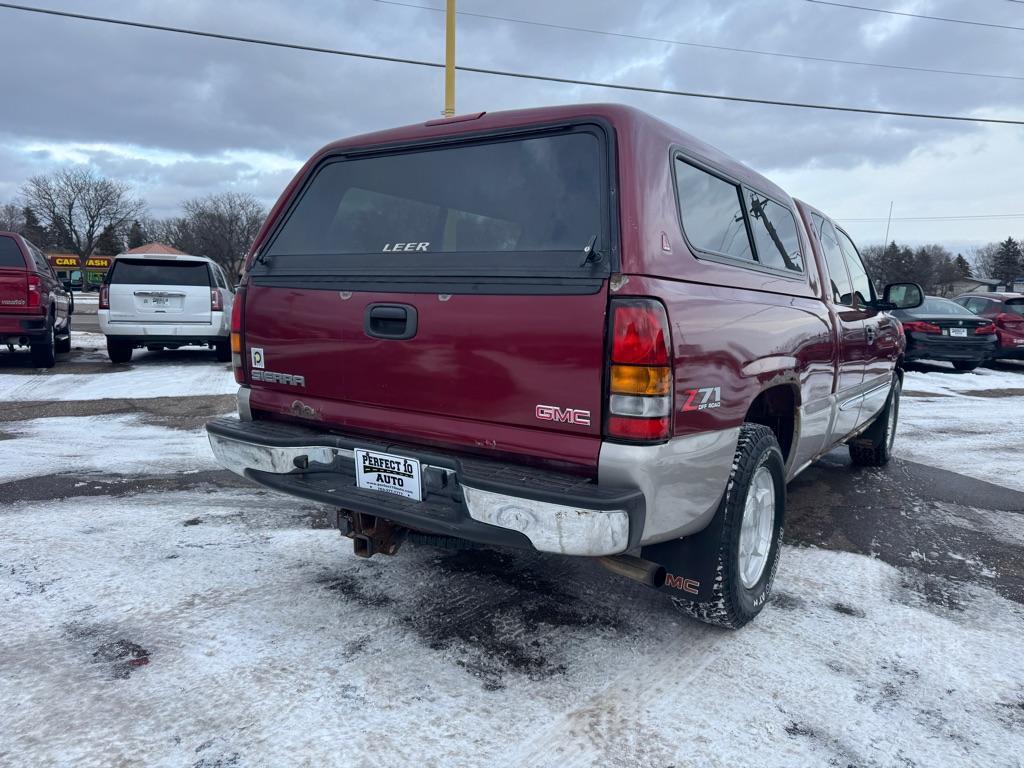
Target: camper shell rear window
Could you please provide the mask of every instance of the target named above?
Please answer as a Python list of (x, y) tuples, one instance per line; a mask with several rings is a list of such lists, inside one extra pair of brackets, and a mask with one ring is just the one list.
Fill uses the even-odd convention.
[[(610, 270), (611, 252), (609, 155), (606, 134), (598, 126), (565, 126), (539, 133), (496, 136), (454, 143), (417, 145), (393, 151), (365, 151), (328, 158), (313, 172), (259, 257), (256, 274), (480, 274), (593, 276)], [(590, 248), (602, 258), (585, 260)]]

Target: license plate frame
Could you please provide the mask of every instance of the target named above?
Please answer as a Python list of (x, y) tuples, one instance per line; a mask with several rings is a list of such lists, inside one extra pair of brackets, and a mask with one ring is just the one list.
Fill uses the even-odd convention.
[(386, 493), (419, 502), (423, 501), (422, 482), (422, 466), (419, 460), (400, 455), (384, 453), (367, 449), (354, 449), (354, 465), (356, 476), (356, 487)]

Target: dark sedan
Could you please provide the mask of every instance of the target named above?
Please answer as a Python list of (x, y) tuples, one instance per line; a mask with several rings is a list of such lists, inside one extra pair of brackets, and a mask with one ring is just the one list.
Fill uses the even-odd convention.
[(955, 368), (962, 371), (973, 370), (993, 356), (997, 346), (997, 330), (990, 320), (978, 316), (953, 301), (938, 297), (926, 297), (921, 306), (907, 310), (895, 310), (890, 313), (902, 323), (907, 342), (905, 357), (907, 361), (927, 359), (952, 362)]

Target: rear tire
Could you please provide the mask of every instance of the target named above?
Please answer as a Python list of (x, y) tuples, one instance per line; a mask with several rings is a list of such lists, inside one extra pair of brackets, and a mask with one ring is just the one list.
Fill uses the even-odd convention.
[(953, 361), (954, 368), (958, 371), (973, 371), (981, 365), (981, 361)]
[(898, 423), (901, 382), (899, 375), (894, 374), (891, 390), (885, 406), (872, 425), (860, 436), (849, 443), (849, 451), (852, 462), (859, 466), (879, 467), (887, 464), (892, 457), (892, 448)]
[(132, 359), (133, 347), (132, 342), (107, 336), (107, 347), (108, 355), (112, 363), (119, 364), (128, 362)]
[(704, 622), (734, 629), (742, 627), (760, 613), (768, 599), (780, 556), (785, 514), (785, 480), (784, 459), (776, 437), (768, 427), (755, 424), (742, 424), (732, 469), (725, 493), (716, 514), (724, 516), (718, 548), (711, 599), (705, 603), (674, 598), (674, 602), (685, 614)]
[(33, 366), (37, 368), (52, 368), (56, 363), (55, 354), (56, 350), (55, 331), (52, 319), (48, 319), (44, 339), (38, 342), (30, 344), (30, 350)]
[(217, 361), (226, 363), (231, 361), (232, 354), (229, 339), (224, 339), (222, 340), (218, 340), (215, 344), (215, 352)]

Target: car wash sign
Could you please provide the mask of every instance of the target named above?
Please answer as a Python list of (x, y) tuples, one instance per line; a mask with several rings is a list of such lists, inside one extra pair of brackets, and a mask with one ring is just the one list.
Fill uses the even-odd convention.
[(81, 260), (77, 255), (71, 254), (49, 254), (48, 257), (52, 267), (58, 270), (73, 270), (81, 268)]
[(112, 258), (103, 256), (91, 256), (87, 258), (85, 265), (87, 269), (94, 270), (109, 270), (112, 262)]

